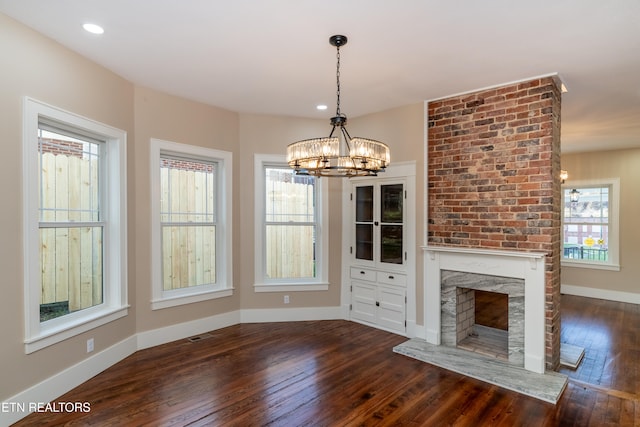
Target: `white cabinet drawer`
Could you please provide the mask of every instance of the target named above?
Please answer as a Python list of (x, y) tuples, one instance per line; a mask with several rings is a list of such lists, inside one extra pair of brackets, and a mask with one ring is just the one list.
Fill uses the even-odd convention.
[(376, 281), (376, 271), (364, 268), (351, 267), (351, 278), (354, 279), (364, 280), (374, 282)]
[(377, 282), (385, 284), (394, 285), (399, 286), (406, 287), (406, 275), (392, 272), (377, 272)]

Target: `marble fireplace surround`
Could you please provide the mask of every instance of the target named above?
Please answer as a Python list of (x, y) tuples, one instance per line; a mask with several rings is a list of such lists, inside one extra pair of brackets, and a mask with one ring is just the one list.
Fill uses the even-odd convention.
[[(545, 313), (544, 309), (545, 295), (545, 254), (537, 252), (507, 251), (484, 249), (424, 246), (425, 284), (424, 296), (425, 318), (425, 339), (429, 344), (455, 346), (455, 329), (451, 338), (451, 327), (455, 328), (455, 323), (451, 324), (451, 319), (442, 319), (443, 305), (449, 303), (447, 295), (443, 297), (442, 275), (449, 275), (453, 272), (495, 276), (504, 280), (503, 278), (524, 279), (524, 292), (511, 289), (514, 295), (524, 295), (524, 347), (522, 352), (521, 344), (515, 344), (508, 350), (515, 353), (513, 359), (510, 355), (510, 361), (522, 366), (522, 361), (526, 370), (538, 373), (545, 373)], [(519, 337), (523, 333), (519, 330), (514, 331)], [(517, 321), (522, 326), (522, 320)]]

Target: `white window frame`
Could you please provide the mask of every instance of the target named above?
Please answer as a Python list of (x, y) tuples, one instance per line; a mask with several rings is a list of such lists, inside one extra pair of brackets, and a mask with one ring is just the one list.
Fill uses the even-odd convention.
[(561, 266), (583, 268), (620, 271), (619, 256), (619, 235), (620, 178), (605, 178), (603, 179), (583, 180), (567, 182), (562, 185), (561, 198), (562, 213), (561, 218), (562, 223), (561, 228), (562, 233), (561, 240), (562, 246), (564, 241), (564, 209), (565, 201), (564, 197), (565, 189), (610, 186), (609, 218), (608, 229), (609, 236), (608, 243), (608, 262), (599, 262), (587, 260), (571, 259), (564, 258), (564, 252), (561, 253)]
[[(231, 152), (151, 138), (150, 145), (151, 198), (151, 217), (152, 297), (151, 306), (152, 310), (156, 310), (204, 301), (233, 295), (232, 232), (232, 158)], [(205, 285), (167, 291), (163, 290), (162, 269), (160, 193), (160, 168), (161, 158), (163, 154), (181, 157), (187, 156), (197, 160), (216, 163), (217, 173), (216, 181), (218, 198), (217, 202), (216, 237), (216, 283), (211, 285)]]
[[(126, 197), (127, 193), (126, 160), (126, 132), (30, 98), (25, 96), (23, 107), (23, 183), (24, 291), (25, 353), (31, 353), (128, 315), (127, 284), (127, 212)], [(104, 191), (102, 195), (104, 206), (101, 212), (104, 221), (103, 236), (103, 303), (40, 323), (40, 297), (41, 293), (39, 243), (39, 205), (38, 182), (40, 175), (38, 168), (38, 129), (40, 119), (57, 123), (62, 126), (105, 141), (104, 158)]]
[(324, 179), (316, 179), (317, 208), (316, 229), (316, 253), (317, 257), (316, 264), (317, 277), (308, 279), (283, 279), (279, 280), (267, 279), (266, 272), (265, 233), (265, 167), (289, 167), (284, 155), (277, 155), (255, 154), (254, 159), (254, 200), (255, 220), (254, 235), (256, 252), (254, 257), (255, 265), (254, 271), (255, 273), (254, 292), (323, 291), (328, 290), (328, 191)]

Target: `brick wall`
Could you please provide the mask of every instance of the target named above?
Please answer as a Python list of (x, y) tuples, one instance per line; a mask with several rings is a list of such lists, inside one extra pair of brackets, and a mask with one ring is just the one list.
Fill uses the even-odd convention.
[(546, 369), (556, 370), (559, 366), (560, 340), (560, 316), (559, 311), (560, 289), (560, 116), (561, 98), (559, 83), (555, 77), (548, 77), (429, 102), (428, 110), (428, 245), (453, 246), (541, 252), (546, 252), (546, 300), (545, 311), (546, 333)]
[(213, 164), (202, 161), (194, 161), (179, 159), (169, 158), (165, 157), (161, 157), (160, 162), (160, 167), (163, 168), (176, 169), (188, 171), (203, 172), (212, 173), (214, 168)]
[(474, 331), (475, 319), (475, 290), (466, 288), (456, 287), (456, 343), (458, 343), (471, 335)]
[(55, 155), (62, 155), (80, 158), (82, 159), (84, 154), (83, 150), (84, 148), (84, 143), (65, 140), (60, 140), (48, 138), (39, 138), (40, 143), (39, 148), (40, 153), (51, 153)]

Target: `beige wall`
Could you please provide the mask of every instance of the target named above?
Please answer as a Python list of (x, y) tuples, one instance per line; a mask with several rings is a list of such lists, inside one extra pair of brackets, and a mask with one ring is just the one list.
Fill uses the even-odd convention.
[[(152, 268), (150, 256), (151, 250), (151, 233), (149, 148), (151, 138), (228, 151), (233, 153), (233, 213), (238, 212), (239, 202), (239, 155), (237, 147), (238, 135), (238, 114), (144, 88), (136, 87), (135, 92), (135, 169), (134, 174), (135, 184), (129, 182), (129, 189), (135, 187), (135, 223), (130, 225), (130, 238), (136, 242), (136, 255), (134, 287), (137, 303), (135, 307), (137, 332), (151, 330), (239, 309), (239, 293), (237, 289), (232, 297), (228, 297), (157, 310), (151, 310), (151, 276)], [(241, 259), (241, 252), (238, 236), (240, 224), (233, 217), (233, 260)], [(238, 283), (239, 265), (234, 263), (234, 283)]]
[(254, 235), (256, 223), (254, 201), (254, 154), (279, 154), (284, 155), (288, 144), (295, 141), (319, 136), (328, 136), (331, 129), (328, 118), (320, 120), (250, 114), (240, 114), (240, 167), (243, 172), (239, 179), (241, 191), (240, 198), (240, 208), (236, 215), (241, 225), (240, 233), (241, 257), (236, 261), (240, 268), (241, 305), (243, 309), (314, 307), (336, 307), (340, 305), (341, 227), (341, 192), (340, 180), (335, 178), (320, 178), (327, 180), (329, 187), (329, 291), (287, 292), (290, 297), (290, 303), (285, 306), (283, 302), (283, 292), (254, 292), (254, 270), (255, 252)]
[[(123, 79), (0, 14), (0, 137), (3, 165), (0, 169), (0, 191), (4, 206), (0, 211), (0, 263), (2, 295), (0, 301), (0, 400), (19, 392), (86, 358), (86, 339), (94, 336), (96, 353), (130, 336), (135, 332), (135, 320), (131, 315), (28, 355), (24, 353), (22, 225), (22, 120), (23, 97), (27, 96), (126, 131), (128, 135), (128, 157), (133, 159), (135, 144), (133, 137), (133, 110), (134, 90), (132, 84)], [(134, 225), (135, 190), (131, 187), (128, 197), (129, 208), (128, 223)], [(129, 272), (129, 289), (130, 301), (135, 304), (134, 277), (132, 268)], [(133, 177), (135, 170), (131, 161), (128, 165), (128, 174)], [(135, 256), (130, 256), (128, 265), (135, 265)], [(133, 254), (134, 241), (130, 238), (130, 254)]]
[(562, 267), (561, 276), (562, 285), (568, 285), (629, 293), (640, 294), (639, 280), (640, 274), (640, 228), (637, 221), (640, 210), (640, 149), (603, 151), (574, 154), (562, 154), (562, 169), (568, 170), (569, 178), (565, 185), (570, 186), (572, 181), (588, 180), (603, 178), (620, 178), (620, 271), (612, 271), (584, 268)]
[(424, 103), (419, 103), (357, 118), (350, 121), (348, 128), (351, 135), (377, 139), (386, 143), (390, 146), (391, 156), (391, 163), (409, 161), (416, 161), (416, 167), (415, 212), (412, 219), (415, 223), (416, 229), (416, 274), (416, 320), (418, 325), (424, 325), (423, 300), (423, 267), (421, 246), (425, 244), (425, 218), (424, 213), (425, 201), (424, 150)]

